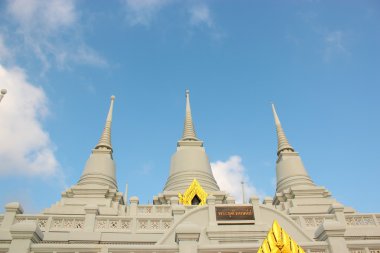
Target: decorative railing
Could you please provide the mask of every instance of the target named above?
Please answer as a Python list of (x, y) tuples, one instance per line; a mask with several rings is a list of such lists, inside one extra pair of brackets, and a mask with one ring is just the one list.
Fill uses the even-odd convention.
[(127, 231), (131, 230), (131, 225), (132, 219), (128, 218), (113, 218), (97, 217), (95, 225), (95, 230), (97, 231), (101, 231), (105, 232), (110, 231)]
[(43, 231), (66, 231), (79, 230), (83, 230), (84, 226), (84, 217), (60, 216), (50, 216), (50, 218), (51, 222), (49, 224), (49, 216), (37, 215), (32, 216), (20, 214), (21, 215), (16, 215), (16, 217), (14, 223), (19, 223), (29, 221), (35, 221), (38, 225), (42, 232)]
[(184, 206), (186, 210), (190, 210), (194, 209), (198, 207), (197, 205), (186, 205)]
[(19, 223), (29, 221), (35, 221), (38, 225), (42, 232), (47, 230), (47, 225), (48, 217), (46, 216), (33, 216), (21, 215), (17, 215), (14, 223)]
[(325, 217), (304, 217), (304, 219), (306, 227), (316, 227), (323, 223), (325, 221)]
[(352, 253), (367, 253), (365, 252), (374, 253), (380, 253), (380, 248), (378, 249), (362, 248), (359, 249), (357, 248), (353, 249), (350, 249), (349, 252)]
[(346, 215), (345, 219), (346, 221), (347, 226), (375, 226), (377, 225), (375, 219), (376, 219), (375, 215)]
[(143, 206), (141, 205), (137, 207), (137, 214), (140, 215), (150, 215), (161, 214), (165, 215), (166, 214), (171, 215), (171, 206), (165, 205), (151, 205)]
[(84, 226), (84, 217), (64, 217), (58, 216), (60, 217), (53, 217), (50, 226), (50, 231), (66, 231), (79, 230), (83, 230)]
[(365, 253), (365, 249), (350, 249), (349, 252), (352, 253)]
[(328, 252), (324, 249), (311, 249), (308, 251), (306, 252), (313, 253), (326, 253)]
[(120, 232), (124, 231), (125, 232), (137, 230), (137, 231), (156, 232), (162, 232), (169, 229), (173, 223), (173, 219), (159, 218), (139, 218), (135, 219), (131, 218), (101, 217), (96, 217), (95, 228), (96, 231), (109, 232)]
[(137, 219), (136, 229), (140, 231), (161, 231), (168, 230), (172, 225), (173, 221), (170, 219)]
[(335, 220), (335, 216), (333, 215), (328, 215), (326, 216), (302, 216), (304, 223), (306, 227), (317, 227), (323, 223), (324, 221), (329, 220)]

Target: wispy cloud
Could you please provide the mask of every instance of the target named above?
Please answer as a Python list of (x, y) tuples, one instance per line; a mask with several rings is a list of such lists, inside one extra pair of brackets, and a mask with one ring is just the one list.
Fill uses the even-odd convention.
[(11, 54), (10, 49), (6, 46), (2, 35), (0, 33), (0, 63), (7, 61), (11, 56)]
[(139, 171), (140, 174), (145, 176), (150, 175), (154, 167), (152, 164), (153, 163), (145, 163), (145, 165), (144, 163)]
[(37, 58), (41, 63), (43, 67), (43, 71), (47, 71), (53, 64), (58, 67), (65, 68), (69, 66), (69, 63), (74, 63), (98, 66), (102, 66), (106, 65), (106, 61), (96, 52), (88, 47), (84, 42), (80, 30), (80, 19), (74, 0), (53, 0), (49, 1), (29, 0), (13, 0), (7, 2), (7, 7), (6, 12), (9, 18), (8, 26), (11, 21), (16, 28), (16, 32), (9, 33), (9, 40), (16, 41), (22, 45), (17, 48), (22, 50), (17, 53), (24, 55), (29, 55), (32, 51), (32, 56)]
[(339, 31), (328, 32), (324, 37), (324, 43), (325, 47), (324, 50), (324, 54), (323, 56), (325, 61), (330, 61), (334, 56), (343, 55), (348, 55), (350, 54), (346, 46), (345, 45), (346, 33), (342, 32), (344, 31)]
[(149, 26), (154, 18), (162, 8), (168, 5), (172, 0), (124, 0), (123, 2), (125, 7), (127, 16), (127, 20), (130, 25), (134, 26), (138, 25)]
[(73, 0), (64, 0), (66, 1), (58, 0), (45, 1), (31, 0), (14, 0), (8, 1), (7, 12), (21, 25), (23, 32), (32, 32), (30, 31), (41, 33), (51, 33), (64, 27), (68, 27), (75, 23), (77, 16)]
[(225, 33), (221, 31), (219, 27), (216, 24), (211, 10), (209, 6), (204, 3), (199, 3), (189, 6), (188, 9), (189, 19), (189, 23), (191, 30), (189, 31), (191, 35), (194, 34), (194, 31), (201, 31), (208, 35), (212, 38), (218, 41), (225, 37)]
[(195, 5), (189, 8), (190, 20), (190, 24), (194, 26), (204, 25), (210, 28), (212, 28), (214, 25), (213, 19), (212, 19), (209, 7), (207, 5), (203, 4), (197, 4), (199, 5)]
[(211, 163), (213, 174), (221, 190), (226, 192), (233, 196), (237, 202), (242, 202), (242, 197), (243, 193), (242, 186), (241, 182), (244, 182), (244, 187), (246, 199), (246, 202), (251, 195), (257, 195), (262, 198), (264, 195), (260, 193), (256, 189), (245, 172), (245, 168), (243, 164), (240, 156), (232, 156), (226, 161), (218, 161)]
[[(187, 1), (182, 4), (175, 7), (180, 8), (179, 13), (185, 13), (185, 16), (181, 15), (181, 18), (185, 18), (183, 22), (186, 22), (186, 31), (190, 38), (195, 34), (200, 31), (208, 35), (215, 40), (219, 40), (225, 37), (225, 34), (219, 29), (215, 23), (212, 12), (207, 4), (197, 1)], [(123, 0), (123, 4), (126, 12), (126, 18), (129, 25), (134, 26), (140, 26), (149, 27), (154, 25), (155, 19), (167, 8), (179, 2), (172, 0)], [(180, 9), (182, 8), (186, 11), (184, 12)]]
[(20, 69), (7, 69), (0, 65), (0, 78), (1, 88), (5, 88), (9, 91), (4, 97), (0, 105), (0, 113), (1, 117), (0, 124), (0, 138), (2, 145), (0, 145), (0, 174), (17, 174), (37, 176), (53, 176), (59, 174), (59, 164), (54, 153), (54, 146), (50, 139), (49, 135), (43, 128), (41, 120), (49, 113), (47, 105), (48, 102), (43, 89), (28, 82), (24, 72)]

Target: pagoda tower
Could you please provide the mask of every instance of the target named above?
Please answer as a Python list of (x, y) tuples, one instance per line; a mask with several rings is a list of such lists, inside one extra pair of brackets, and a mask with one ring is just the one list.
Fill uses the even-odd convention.
[[(278, 209), (286, 211), (289, 214), (298, 214), (328, 213), (332, 204), (337, 204), (343, 208), (343, 206), (331, 197), (331, 193), (325, 188), (314, 183), (304, 166), (300, 156), (290, 144), (283, 129), (275, 108), (274, 104), (272, 104), (272, 108), (277, 135), (278, 145), (277, 150), (276, 173), (276, 192), (273, 201), (273, 205), (276, 205)], [(353, 212), (354, 210), (348, 207), (344, 207), (345, 212)]]
[(195, 179), (208, 195), (212, 195), (216, 197), (218, 203), (222, 203), (225, 200), (226, 194), (220, 190), (218, 185), (213, 175), (208, 157), (203, 146), (203, 142), (196, 135), (194, 124), (192, 118), (190, 103), (190, 94), (189, 90), (186, 90), (186, 111), (182, 138), (177, 143), (177, 149), (171, 159), (170, 173), (162, 193), (154, 197), (154, 203), (159, 204), (163, 204), (168, 203), (171, 197), (176, 197), (187, 190)]
[(122, 193), (118, 191), (115, 172), (116, 172), (116, 167), (113, 158), (113, 150), (111, 142), (111, 131), (113, 108), (115, 97), (111, 95), (111, 101), (109, 110), (104, 128), (98, 143), (93, 150), (86, 164), (78, 183), (68, 189), (61, 194), (61, 200), (49, 208), (45, 209), (43, 213), (48, 214), (82, 214), (91, 209), (96, 209), (99, 214), (110, 215), (117, 215), (125, 212), (125, 208), (121, 208), (124, 202)]

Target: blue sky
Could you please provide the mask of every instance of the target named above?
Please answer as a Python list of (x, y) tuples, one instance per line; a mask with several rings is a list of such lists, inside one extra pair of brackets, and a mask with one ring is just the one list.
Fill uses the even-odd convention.
[(274, 102), (290, 143), (299, 152), (310, 175), (317, 184), (325, 186), (337, 200), (362, 212), (379, 212), (378, 182), (380, 171), (378, 159), (380, 91), (380, 7), (379, 1), (199, 1), (151, 0), (99, 1), (49, 1), (15, 0), (0, 2), (0, 88), (9, 89), (0, 106), (0, 205), (13, 201), (20, 201), (26, 212), (38, 212), (59, 200), (61, 192), (78, 181), (85, 164), (103, 129), (111, 95), (116, 95), (112, 137), (119, 189), (124, 192), (126, 182), (129, 187), (128, 196), (139, 196), (141, 203), (152, 202), (152, 197), (161, 192), (168, 176), (171, 156), (182, 133), (185, 113), (185, 88), (190, 89), (193, 118), (198, 137), (204, 141), (206, 151), (222, 186), (240, 199), (240, 180), (244, 178), (249, 194), (273, 196), (275, 189), (276, 138), (270, 102)]

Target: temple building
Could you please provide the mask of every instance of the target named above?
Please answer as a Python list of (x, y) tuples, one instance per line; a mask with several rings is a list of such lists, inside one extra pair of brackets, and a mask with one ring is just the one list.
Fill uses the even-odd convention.
[(151, 204), (139, 204), (139, 198), (134, 196), (126, 200), (120, 191), (117, 184), (111, 139), (112, 116), (115, 98), (111, 96), (111, 102), (104, 129), (98, 142), (92, 151), (77, 183), (62, 193), (59, 201), (37, 214), (26, 214), (19, 202), (8, 203), (5, 207), (5, 213), (0, 215), (0, 253), (135, 253), (139, 252), (200, 253), (256, 253), (264, 241), (274, 222), (279, 224), (306, 253), (380, 253), (380, 213), (359, 213), (352, 208), (343, 205), (333, 198), (331, 194), (326, 188), (315, 183), (309, 175), (303, 164), (302, 159), (287, 139), (274, 105), (272, 107), (278, 142), (276, 157), (276, 189), (273, 198), (266, 197), (262, 203), (257, 196), (250, 196), (248, 204), (235, 203), (235, 199), (227, 192), (222, 192), (213, 175), (203, 142), (197, 137), (192, 119), (189, 91), (186, 91), (186, 110), (183, 134), (177, 144), (177, 149), (172, 158), (168, 177), (162, 191), (154, 196)]

